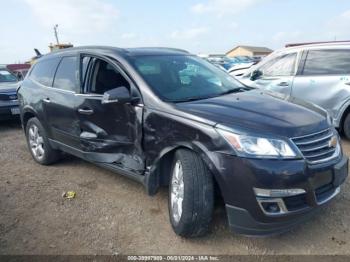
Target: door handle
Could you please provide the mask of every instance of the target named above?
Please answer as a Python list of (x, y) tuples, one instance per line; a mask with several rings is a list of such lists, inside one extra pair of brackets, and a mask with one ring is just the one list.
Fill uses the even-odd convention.
[(78, 111), (80, 114), (89, 115), (93, 114), (95, 112), (91, 109), (80, 109), (82, 108), (78, 109)]
[(85, 131), (84, 131), (80, 134), (80, 138), (85, 139), (95, 139), (97, 138), (97, 134)]
[(41, 100), (46, 103), (50, 103), (50, 101), (51, 103), (50, 98), (46, 98)]
[(281, 82), (276, 85), (283, 87), (288, 87), (289, 85), (289, 83), (287, 82)]

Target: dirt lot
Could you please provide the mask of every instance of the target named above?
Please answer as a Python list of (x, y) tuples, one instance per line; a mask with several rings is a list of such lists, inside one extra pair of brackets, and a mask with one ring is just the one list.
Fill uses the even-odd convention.
[[(31, 158), (19, 123), (13, 122), (1, 122), (0, 128), (0, 254), (182, 254), (350, 254), (350, 185), (348, 181), (337, 198), (311, 221), (284, 235), (268, 238), (249, 238), (231, 234), (228, 229), (223, 206), (217, 206), (210, 234), (203, 238), (187, 240), (179, 237), (174, 234), (168, 221), (167, 200), (167, 190), (163, 190), (154, 197), (147, 196), (142, 186), (123, 177), (73, 157), (66, 157), (60, 163), (47, 167), (36, 164)], [(77, 197), (72, 200), (63, 200), (62, 193), (68, 190), (77, 191)], [(350, 156), (350, 142), (343, 142), (345, 150)]]

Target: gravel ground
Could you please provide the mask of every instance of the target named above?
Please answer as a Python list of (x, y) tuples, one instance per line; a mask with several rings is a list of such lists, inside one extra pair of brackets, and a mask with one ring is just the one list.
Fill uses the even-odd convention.
[[(163, 190), (154, 197), (147, 196), (142, 186), (128, 179), (73, 157), (66, 157), (58, 163), (49, 167), (37, 165), (32, 159), (27, 148), (22, 130), (18, 122), (0, 122), (0, 254), (182, 254), (214, 254), (350, 254), (350, 228), (349, 224), (350, 214), (350, 186), (348, 180), (335, 200), (310, 221), (283, 235), (267, 238), (251, 238), (230, 234), (226, 220), (224, 208), (221, 204), (216, 208), (210, 234), (202, 238), (189, 240), (176, 236), (173, 232), (169, 223), (167, 207), (167, 189)], [(68, 200), (62, 198), (62, 193), (69, 190), (77, 191), (76, 199)], [(345, 150), (350, 156), (350, 143), (342, 141)]]

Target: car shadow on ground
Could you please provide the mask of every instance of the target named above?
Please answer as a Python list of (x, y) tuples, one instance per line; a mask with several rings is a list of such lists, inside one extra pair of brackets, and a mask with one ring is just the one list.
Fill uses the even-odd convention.
[(19, 118), (15, 118), (15, 119), (8, 120), (4, 120), (0, 121), (0, 132), (7, 131), (9, 131), (13, 129), (17, 129), (15, 130), (21, 129), (21, 122)]

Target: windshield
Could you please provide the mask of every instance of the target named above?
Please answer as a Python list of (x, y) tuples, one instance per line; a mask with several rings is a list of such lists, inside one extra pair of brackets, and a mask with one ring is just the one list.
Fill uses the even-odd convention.
[(244, 86), (227, 73), (204, 60), (195, 56), (176, 55), (170, 56), (160, 55), (162, 56), (137, 56), (133, 58), (132, 63), (135, 68), (141, 75), (147, 83), (161, 99), (168, 101), (177, 102), (209, 98), (241, 90)]
[(3, 69), (0, 69), (0, 82), (17, 82), (17, 78), (7, 70)]

